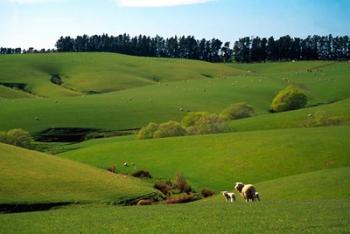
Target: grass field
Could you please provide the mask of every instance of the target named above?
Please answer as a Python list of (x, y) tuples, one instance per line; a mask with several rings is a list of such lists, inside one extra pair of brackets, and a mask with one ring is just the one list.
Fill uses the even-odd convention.
[[(122, 64), (126, 61), (147, 65), (149, 69), (157, 67), (156, 74), (168, 71), (172, 75), (164, 74), (164, 82), (157, 83), (141, 87), (135, 85), (121, 91), (97, 95), (82, 95), (75, 97), (61, 97), (66, 95), (55, 95), (55, 98), (3, 99), (0, 104), (3, 113), (0, 117), (0, 130), (6, 130), (16, 127), (24, 128), (35, 134), (46, 129), (55, 127), (74, 128), (96, 128), (106, 130), (118, 130), (138, 128), (151, 121), (162, 122), (171, 119), (178, 120), (184, 115), (185, 111), (206, 111), (219, 112), (232, 103), (241, 102), (246, 102), (254, 106), (258, 115), (267, 113), (272, 99), (278, 90), (283, 88), (291, 83), (298, 85), (308, 94), (310, 100), (309, 105), (338, 101), (350, 97), (350, 79), (348, 75), (350, 71), (350, 63), (310, 62), (284, 63), (268, 63), (264, 65), (271, 69), (259, 69), (265, 64), (256, 64), (257, 72), (253, 72), (249, 69), (255, 68), (244, 65), (236, 65), (210, 64), (200, 62), (183, 60), (138, 58), (119, 55), (81, 53), (83, 54), (75, 54), (41, 55), (45, 56), (52, 56), (52, 62), (69, 70), (77, 67), (72, 65), (62, 64), (58, 61), (74, 61), (83, 63), (93, 56), (97, 62), (92, 67), (96, 70), (108, 70), (104, 67), (98, 67), (106, 60)], [(39, 55), (32, 55), (35, 59), (18, 56), (18, 60), (16, 56), (5, 56), (1, 59), (30, 61), (30, 64), (46, 61)], [(155, 66), (156, 61), (167, 66), (177, 65), (184, 66), (184, 75), (179, 68), (166, 69), (161, 66)], [(212, 69), (213, 78), (206, 78), (200, 75), (206, 69)], [(95, 85), (111, 85), (111, 81), (106, 82), (102, 79), (86, 78), (101, 83)], [(12, 82), (23, 82), (12, 77), (4, 76), (0, 79), (16, 79)], [(126, 72), (143, 70), (143, 66), (134, 68)], [(185, 72), (192, 72), (197, 74), (197, 78), (190, 76)], [(38, 87), (46, 90), (46, 86), (39, 83)], [(116, 65), (118, 73), (122, 65)], [(150, 71), (145, 68), (147, 75)], [(78, 84), (85, 83), (79, 80)], [(11, 73), (6, 70), (5, 74)], [(46, 84), (49, 80), (45, 79)]]
[[(84, 147), (61, 154), (60, 156), (92, 165), (101, 168), (105, 168), (114, 164), (119, 165), (126, 161), (135, 163), (138, 169), (149, 170), (153, 176), (160, 178), (172, 178), (178, 170), (197, 188), (208, 187), (217, 190), (223, 190), (236, 181), (249, 181), (254, 183), (291, 175), (323, 169), (329, 167), (337, 167), (350, 166), (348, 139), (350, 135), (350, 127), (343, 127), (295, 129), (264, 131), (256, 131), (202, 136), (184, 137), (150, 140), (140, 140), (102, 143)], [(125, 170), (121, 168), (122, 172), (130, 172), (136, 169), (130, 168)]]
[[(57, 53), (53, 54), (33, 54), (1, 56), (0, 61), (0, 69), (2, 73), (0, 80), (1, 83), (22, 83), (27, 84), (29, 90), (39, 96), (49, 97), (68, 96), (74, 96), (92, 93), (102, 93), (155, 84), (161, 82), (194, 79), (206, 79), (209, 77), (220, 77), (243, 73), (239, 70), (225, 65), (216, 65), (204, 62), (176, 59), (143, 58), (117, 54), (113, 53)], [(59, 74), (63, 81), (63, 85), (59, 86), (50, 82), (50, 77), (55, 74)]]
[(75, 203), (102, 202), (117, 202), (127, 198), (135, 197), (149, 193), (154, 192), (148, 184), (133, 178), (120, 175), (116, 175), (82, 164), (40, 153), (2, 144), (0, 142), (0, 163), (1, 167), (0, 174), (0, 204), (29, 204), (46, 203), (69, 202)]
[[(190, 60), (135, 57), (108, 53), (58, 53), (0, 56), (0, 131), (15, 128), (23, 128), (35, 135), (48, 128), (91, 128), (105, 131), (135, 129), (151, 121), (158, 122), (178, 120), (189, 111), (208, 111), (218, 113), (232, 103), (245, 102), (255, 107), (256, 117), (230, 121), (228, 133), (180, 137), (149, 140), (138, 140), (132, 135), (91, 140), (78, 143), (66, 142), (35, 142), (34, 149), (48, 152), (42, 153), (0, 143), (0, 208), (5, 205), (28, 205), (66, 203), (75, 204), (49, 210), (9, 214), (0, 213), (0, 233), (238, 233), (350, 233), (350, 227), (350, 147), (350, 62), (315, 61), (249, 64), (214, 64)], [(154, 192), (153, 183), (160, 179), (174, 179), (176, 172), (181, 172), (196, 192), (206, 187), (216, 191), (218, 195), (192, 203), (177, 205), (156, 205), (145, 207), (112, 205), (118, 202)], [(267, 111), (276, 92), (290, 84), (294, 84), (304, 91), (310, 99), (307, 107), (299, 110), (272, 114)], [(237, 194), (238, 201), (229, 205), (218, 192), (232, 189), (235, 181), (254, 183), (262, 198), (262, 202), (246, 204)], [(307, 119), (320, 113), (342, 119), (338, 126), (306, 127)], [(152, 173), (153, 179), (141, 180), (127, 176), (140, 168)], [(53, 84), (50, 80), (56, 73), (63, 80), (63, 85)], [(105, 170), (115, 164), (120, 175), (110, 173)], [(124, 161), (136, 166), (123, 167)]]
[[(18, 214), (0, 215), (0, 221), (3, 231), (7, 233), (16, 233), (25, 231), (27, 233), (42, 233), (53, 232), (68, 233), (72, 232), (94, 233), (98, 232), (109, 233), (194, 233), (276, 233), (347, 233), (350, 229), (348, 220), (350, 205), (350, 183), (346, 178), (349, 177), (349, 168), (339, 168), (298, 175), (257, 184), (263, 195), (263, 199), (260, 203), (246, 204), (239, 197), (237, 203), (227, 204), (221, 196), (216, 197), (191, 204), (170, 206), (159, 205), (148, 207), (116, 207), (96, 205), (92, 206), (75, 206), (52, 211)], [(334, 185), (334, 190), (330, 190), (330, 182)], [(336, 184), (332, 183), (336, 180), (340, 181)]]

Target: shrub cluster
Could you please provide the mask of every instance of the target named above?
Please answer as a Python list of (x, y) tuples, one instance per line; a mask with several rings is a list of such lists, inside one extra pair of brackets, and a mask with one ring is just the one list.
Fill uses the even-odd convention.
[(192, 202), (200, 199), (209, 197), (214, 195), (216, 193), (215, 192), (207, 188), (202, 189), (200, 194), (198, 193), (192, 189), (192, 188), (181, 173), (177, 173), (173, 181), (173, 182), (169, 180), (165, 181), (159, 181), (154, 184), (154, 188), (162, 192), (162, 194), (166, 195), (167, 199), (165, 201), (166, 204), (170, 204), (183, 203)]
[(289, 86), (279, 92), (273, 100), (270, 109), (271, 112), (280, 112), (299, 109), (305, 107), (307, 103), (307, 97), (301, 90), (296, 87), (292, 85), (289, 85)]
[(185, 115), (180, 123), (175, 121), (171, 121), (164, 123), (158, 124), (152, 122), (142, 128), (137, 132), (136, 137), (139, 139), (147, 139), (180, 136), (190, 135), (211, 134), (219, 133), (227, 131), (228, 128), (227, 121), (245, 118), (253, 116), (255, 112), (253, 107), (245, 103), (238, 103), (229, 106), (219, 115), (215, 113), (203, 112), (190, 112)]
[(163, 182), (164, 181), (159, 181), (154, 184), (154, 188), (162, 192), (164, 195), (168, 196), (172, 193), (171, 192), (174, 188), (174, 186), (171, 181), (167, 181)]
[(206, 134), (212, 134), (217, 133), (224, 132), (227, 128), (225, 121), (218, 115), (214, 113), (202, 112), (191, 112), (193, 113), (188, 113), (184, 118), (182, 122), (183, 126), (187, 127), (186, 128), (187, 133), (191, 135)]
[(30, 148), (32, 145), (33, 139), (29, 132), (26, 131), (22, 129), (13, 129), (6, 132), (0, 132), (0, 142), (26, 148)]

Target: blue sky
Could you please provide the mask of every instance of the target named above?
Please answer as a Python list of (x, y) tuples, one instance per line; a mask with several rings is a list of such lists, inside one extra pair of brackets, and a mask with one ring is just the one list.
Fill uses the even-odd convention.
[(30, 46), (37, 48), (53, 48), (56, 40), (62, 35), (67, 36), (100, 34), (104, 33), (113, 34), (128, 33), (132, 35), (143, 34), (152, 36), (158, 34), (162, 36), (183, 35), (191, 34), (199, 38), (209, 38), (216, 37), (225, 41), (232, 41), (244, 36), (280, 36), (288, 34), (301, 37), (314, 34), (326, 35), (331, 33), (335, 35), (350, 35), (350, 0), (0, 0), (0, 46), (28, 48)]

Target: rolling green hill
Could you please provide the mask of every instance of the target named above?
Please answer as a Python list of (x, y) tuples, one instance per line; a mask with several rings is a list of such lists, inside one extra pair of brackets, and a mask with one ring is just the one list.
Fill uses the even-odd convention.
[[(134, 135), (92, 140), (75, 144), (61, 143), (36, 143), (35, 148), (58, 154), (53, 156), (0, 143), (0, 205), (25, 205), (67, 203), (80, 203), (75, 205), (43, 212), (0, 214), (1, 233), (50, 233), (54, 232), (113, 233), (230, 233), (234, 232), (255, 233), (348, 233), (350, 229), (348, 220), (350, 207), (350, 150), (349, 146), (350, 132), (350, 62), (315, 61), (247, 64), (216, 64), (187, 60), (136, 57), (109, 53), (55, 53), (0, 56), (0, 131), (15, 128), (25, 128), (35, 135), (49, 128), (86, 128), (102, 130), (132, 130), (151, 122), (178, 120), (189, 111), (201, 111), (220, 112), (231, 103), (246, 102), (255, 108), (257, 116), (229, 122), (230, 133), (145, 140), (136, 140)], [(117, 207), (110, 204), (154, 192), (152, 184), (155, 180), (174, 178), (176, 172), (182, 172), (193, 188), (198, 191), (205, 187), (216, 191), (233, 190), (234, 181), (254, 183), (262, 198), (260, 203), (246, 204), (237, 194), (238, 200), (235, 204), (227, 204), (221, 195), (184, 205), (157, 205), (146, 207)], [(309, 99), (308, 108), (276, 114), (268, 113), (270, 104), (277, 91), (291, 84), (296, 85), (306, 93)], [(306, 121), (320, 113), (341, 118), (339, 126), (305, 128)], [(148, 170), (154, 179), (142, 181), (125, 175), (140, 169)], [(118, 175), (105, 171), (113, 165), (117, 166)], [(124, 161), (136, 166), (123, 167)], [(63, 84), (54, 84), (50, 79), (54, 80)]]
[[(0, 83), (5, 83), (25, 84), (27, 90), (39, 96), (47, 97), (70, 96), (108, 92), (149, 85), (161, 82), (194, 79), (205, 79), (215, 77), (220, 77), (243, 73), (240, 70), (220, 64), (212, 64), (204, 62), (176, 59), (146, 58), (130, 56), (112, 53), (54, 53), (52, 54), (35, 54), (0, 56), (0, 70), (1, 72)], [(59, 75), (64, 84), (57, 85), (49, 81), (53, 75)]]
[(338, 117), (341, 120), (339, 124), (342, 125), (348, 125), (350, 122), (350, 99), (345, 99), (338, 102), (322, 105), (316, 107), (301, 109), (293, 111), (284, 112), (271, 114), (267, 114), (256, 116), (256, 117), (230, 121), (229, 124), (231, 131), (239, 131), (258, 130), (277, 129), (292, 128), (296, 128), (305, 127), (305, 125), (310, 118), (315, 118), (318, 116)]
[(137, 197), (154, 191), (150, 186), (136, 179), (120, 175), (115, 175), (111, 173), (82, 164), (62, 159), (48, 155), (11, 146), (0, 143), (0, 163), (1, 167), (0, 174), (0, 204), (29, 204), (46, 203), (69, 202), (117, 202), (127, 198)]
[[(77, 231), (85, 233), (94, 233), (98, 232), (111, 233), (158, 233), (162, 232), (181, 233), (199, 232), (204, 233), (283, 233), (347, 233), (350, 228), (348, 220), (350, 205), (350, 185), (348, 180), (350, 168), (340, 168), (320, 171), (263, 182), (256, 185), (262, 195), (262, 201), (254, 204), (246, 204), (239, 196), (237, 202), (230, 204), (226, 203), (221, 195), (190, 204), (170, 206), (160, 205), (148, 207), (133, 207), (87, 206), (73, 207), (43, 212), (15, 214), (0, 216), (0, 223), (4, 232), (9, 233), (21, 232), (25, 229), (26, 233), (68, 232)], [(335, 186), (330, 188), (330, 184)]]
[[(89, 164), (101, 168), (105, 168), (113, 164), (119, 165), (123, 162), (134, 162), (138, 169), (145, 169), (150, 171), (153, 176), (160, 178), (172, 178), (177, 171), (183, 172), (186, 177), (196, 188), (209, 187), (216, 190), (222, 190), (236, 181), (249, 181), (254, 183), (327, 168), (350, 166), (348, 139), (350, 135), (350, 127), (341, 126), (341, 127), (290, 129), (266, 131), (255, 131), (202, 136), (167, 138), (163, 139), (110, 142), (89, 145), (80, 149), (69, 151), (59, 155), (63, 157)], [(131, 168), (124, 171), (129, 172), (135, 169)]]
[[(83, 65), (99, 71), (111, 71), (101, 65), (115, 57), (115, 74), (124, 70), (119, 67), (125, 65), (126, 61), (140, 63), (126, 73), (142, 71), (146, 74), (152, 73), (149, 69), (157, 69), (154, 74), (169, 72), (161, 82), (154, 82), (142, 87), (131, 86), (135, 88), (125, 90), (97, 95), (86, 95), (74, 97), (39, 98), (8, 100), (3, 99), (0, 103), (0, 107), (3, 111), (0, 117), (0, 130), (6, 130), (17, 127), (24, 128), (35, 134), (49, 128), (92, 128), (106, 130), (119, 130), (139, 128), (149, 122), (163, 122), (171, 119), (178, 120), (188, 111), (205, 111), (220, 112), (230, 104), (238, 102), (246, 102), (254, 106), (258, 115), (267, 113), (272, 99), (278, 90), (292, 83), (302, 88), (308, 95), (310, 100), (309, 106), (339, 101), (350, 97), (350, 63), (341, 62), (337, 63), (321, 62), (274, 63), (246, 65), (237, 65), (209, 64), (203, 62), (168, 59), (153, 59), (107, 54), (84, 53), (76, 54), (32, 55), (33, 59), (28, 57), (29, 64), (44, 63), (46, 56), (68, 62), (73, 61), (76, 66), (66, 64), (62, 62), (61, 66), (69, 70)], [(37, 80), (38, 89), (44, 90), (51, 85), (47, 78), (42, 78), (38, 75), (35, 79), (28, 78), (31, 82)], [(108, 81), (92, 76), (92, 78), (84, 78), (84, 80), (98, 83), (91, 86), (107, 85), (113, 87), (113, 81)], [(26, 60), (24, 56), (4, 56), (3, 60)], [(204, 72), (209, 73), (218, 78), (210, 78), (199, 75)], [(167, 69), (156, 64), (160, 63), (166, 66), (183, 66), (182, 68), (176, 67)], [(95, 66), (89, 66), (84, 63), (89, 60), (94, 61)], [(197, 79), (187, 73), (193, 72), (201, 77)], [(260, 72), (244, 71), (249, 68), (256, 68)], [(10, 80), (15, 78), (4, 76), (1, 80)], [(81, 85), (85, 82), (81, 80), (75, 83)], [(259, 69), (261, 67), (270, 67), (270, 69)], [(75, 71), (80, 74), (82, 69)], [(53, 96), (67, 96), (62, 94)], [(208, 72), (204, 69), (213, 69)], [(44, 86), (41, 82), (46, 82)], [(58, 87), (60, 91), (63, 87)]]

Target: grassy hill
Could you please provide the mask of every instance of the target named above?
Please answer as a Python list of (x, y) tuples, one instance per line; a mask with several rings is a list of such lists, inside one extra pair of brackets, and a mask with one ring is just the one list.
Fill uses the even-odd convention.
[[(350, 184), (346, 178), (349, 177), (349, 168), (341, 168), (320, 171), (264, 182), (256, 185), (263, 196), (261, 203), (245, 204), (240, 197), (237, 202), (232, 204), (227, 204), (221, 195), (192, 204), (169, 206), (162, 205), (147, 207), (113, 207), (107, 206), (73, 207), (45, 212), (14, 214), (0, 216), (0, 223), (5, 233), (16, 233), (24, 230), (28, 233), (66, 232), (79, 231), (85, 233), (94, 233), (98, 232), (111, 233), (158, 233), (163, 232), (179, 233), (190, 232), (213, 233), (229, 233), (233, 232), (257, 233), (347, 233), (350, 228), (348, 220), (350, 205)], [(335, 186), (330, 189), (330, 183)]]
[(0, 143), (0, 163), (1, 167), (0, 174), (0, 204), (30, 204), (45, 203), (68, 202), (117, 202), (123, 199), (143, 195), (154, 191), (148, 185), (136, 179), (120, 175), (115, 175), (111, 173), (82, 164), (44, 154), (7, 145)]
[[(27, 90), (39, 96), (47, 97), (70, 96), (75, 96), (85, 94), (93, 94), (107, 92), (155, 84), (161, 82), (194, 79), (206, 79), (214, 77), (220, 77), (242, 73), (238, 69), (220, 64), (212, 64), (204, 62), (178, 59), (144, 58), (111, 53), (55, 53), (53, 54), (33, 54), (19, 55), (1, 56), (0, 61), (0, 70), (2, 73), (0, 79), (0, 83), (10, 83), (25, 84)], [(53, 75), (59, 75), (64, 84), (57, 85), (49, 81)]]
[[(8, 62), (20, 60), (29, 62), (24, 67), (34, 69), (37, 65), (44, 66), (45, 61), (53, 61), (67, 70), (81, 74), (85, 72), (92, 74), (90, 78), (85, 78), (76, 82), (77, 86), (92, 82), (91, 87), (107, 86), (112, 88), (108, 91), (118, 90), (113, 85), (119, 85), (119, 80), (108, 80), (107, 75), (102, 75), (108, 71), (112, 74), (139, 72), (146, 74), (162, 74), (162, 82), (153, 82), (148, 79), (149, 85), (133, 85), (126, 87), (125, 90), (97, 95), (86, 95), (74, 97), (57, 97), (71, 95), (73, 87), (69, 89), (69, 94), (54, 94), (55, 98), (37, 98), (9, 100), (1, 100), (0, 106), (4, 113), (0, 116), (0, 130), (6, 130), (17, 127), (25, 128), (35, 134), (49, 128), (94, 128), (106, 130), (120, 130), (138, 128), (151, 121), (158, 122), (166, 121), (170, 119), (178, 120), (188, 111), (206, 111), (219, 112), (230, 104), (238, 102), (246, 102), (254, 106), (258, 115), (267, 113), (272, 99), (277, 91), (292, 83), (302, 88), (308, 95), (310, 100), (309, 106), (327, 103), (342, 100), (350, 97), (350, 79), (348, 75), (350, 71), (350, 63), (311, 62), (281, 63), (242, 65), (209, 64), (204, 62), (170, 59), (153, 59), (109, 54), (88, 53), (76, 54), (30, 55), (35, 57), (5, 56), (1, 59)], [(49, 92), (51, 85), (46, 74), (44, 79), (36, 73), (35, 78), (26, 78), (31, 81), (38, 81), (37, 88)], [(1, 80), (23, 82), (17, 78), (23, 76), (8, 77), (4, 75)], [(126, 71), (123, 67), (129, 63), (139, 64)], [(101, 77), (93, 75), (95, 71), (101, 71)], [(108, 92), (98, 88), (92, 92)], [(258, 69), (261, 67), (270, 67), (270, 69)], [(5, 70), (5, 74), (11, 74), (4, 68), (0, 68)], [(130, 81), (134, 79), (129, 77), (125, 80)], [(55, 91), (63, 89), (57, 86)], [(104, 66), (113, 66), (110, 69)], [(152, 72), (148, 69), (157, 69)], [(87, 63), (93, 61), (94, 65)], [(203, 76), (204, 73), (212, 74)]]
[[(136, 163), (137, 168), (149, 170), (155, 177), (166, 178), (172, 178), (178, 170), (182, 172), (196, 188), (209, 187), (220, 191), (236, 181), (260, 182), (286, 176), (328, 168), (350, 166), (348, 140), (350, 133), (350, 127), (343, 127), (295, 129), (264, 131), (257, 131), (201, 136), (169, 138), (165, 139), (110, 142), (88, 145), (79, 149), (65, 152), (60, 156), (103, 168), (107, 167), (113, 164), (120, 165), (123, 161)], [(124, 171), (130, 172), (132, 168)]]
[(310, 118), (310, 113), (313, 119), (321, 116), (336, 117), (341, 120), (339, 124), (344, 125), (348, 125), (350, 122), (350, 100), (349, 98), (334, 103), (322, 105), (316, 107), (301, 109), (293, 111), (284, 112), (271, 114), (267, 114), (256, 116), (252, 118), (249, 118), (231, 121), (229, 122), (230, 130), (233, 131), (239, 131), (262, 130), (275, 129), (294, 128), (298, 128), (308, 126), (304, 124), (306, 124)]

